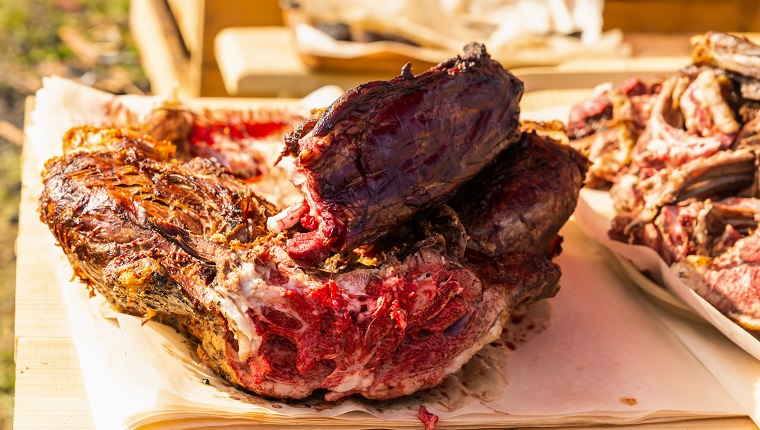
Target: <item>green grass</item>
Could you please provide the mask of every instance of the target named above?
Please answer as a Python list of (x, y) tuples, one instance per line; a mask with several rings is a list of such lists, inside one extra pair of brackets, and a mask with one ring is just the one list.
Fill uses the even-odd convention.
[(119, 23), (126, 30), (128, 0), (84, 0), (82, 11), (71, 13), (61, 13), (54, 0), (3, 0), (0, 4), (0, 28), (3, 28), (4, 48), (3, 57), (8, 57), (25, 66), (35, 66), (41, 62), (62, 61), (72, 61), (74, 57), (70, 49), (60, 42), (57, 32), (62, 25), (70, 25), (86, 29), (96, 27), (105, 23)]
[[(0, 112), (0, 118), (22, 128), (24, 99), (36, 90), (42, 76), (52, 70), (61, 71), (63, 75), (76, 79), (85, 74), (95, 78), (95, 85), (115, 67), (125, 70), (131, 81), (139, 88), (146, 89), (148, 85), (127, 29), (129, 0), (0, 0)], [(13, 399), (15, 378), (14, 353), (15, 267), (16, 261), (14, 247), (17, 230), (20, 183), (20, 148), (0, 137), (0, 430), (12, 429)], [(71, 49), (62, 42), (58, 31), (64, 25), (73, 27), (92, 42), (100, 42), (104, 28), (117, 28), (119, 36), (115, 44), (116, 55), (109, 56), (103, 63), (89, 66), (82, 64)], [(66, 4), (70, 10), (61, 11)]]

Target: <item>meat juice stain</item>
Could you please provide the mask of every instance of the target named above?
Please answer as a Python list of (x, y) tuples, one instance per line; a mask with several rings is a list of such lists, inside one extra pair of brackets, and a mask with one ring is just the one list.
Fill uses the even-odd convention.
[(216, 395), (222, 398), (227, 398), (241, 402), (255, 405), (264, 406), (268, 404), (265, 398), (242, 391), (224, 379), (212, 373), (205, 365), (201, 364), (201, 360), (194, 352), (194, 344), (187, 342), (183, 342), (188, 350), (183, 351), (170, 344), (160, 344), (167, 355), (180, 362), (185, 371), (192, 375), (193, 379), (199, 381), (200, 384), (213, 386), (216, 390)]
[(637, 399), (632, 397), (621, 397), (619, 400), (624, 404), (630, 406), (634, 406), (638, 404)]
[(190, 139), (192, 143), (204, 143), (209, 145), (213, 145), (215, 141), (215, 134), (229, 136), (234, 139), (243, 139), (248, 138), (255, 139), (259, 139), (273, 135), (275, 133), (283, 131), (288, 124), (277, 122), (267, 122), (255, 123), (245, 122), (233, 124), (229, 123), (216, 122), (211, 124), (195, 125)]
[(455, 374), (451, 376), (438, 386), (411, 396), (415, 402), (431, 405), (440, 410), (451, 411), (461, 408), (473, 401), (490, 402), (500, 399), (508, 383), (507, 363), (512, 354), (519, 350), (519, 346), (527, 342), (534, 336), (542, 332), (551, 325), (554, 313), (552, 300), (546, 299), (516, 310), (509, 319), (500, 338), (485, 346)]

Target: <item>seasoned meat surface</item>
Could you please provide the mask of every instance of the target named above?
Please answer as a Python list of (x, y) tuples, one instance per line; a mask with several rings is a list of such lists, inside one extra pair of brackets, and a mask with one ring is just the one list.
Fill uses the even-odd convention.
[(80, 129), (69, 134), (80, 143), (67, 146), (70, 152), (47, 162), (40, 204), (42, 220), (48, 224), (78, 274), (91, 289), (105, 297), (120, 310), (174, 326), (198, 343), (199, 357), (237, 386), (266, 396), (301, 399), (319, 388), (328, 389), (327, 400), (355, 393), (374, 399), (393, 398), (437, 385), (501, 332), (502, 324), (515, 306), (556, 294), (560, 269), (542, 254), (510, 251), (495, 258), (460, 247), (465, 233), (453, 211), (443, 209), (438, 216), (416, 217), (400, 228), (393, 249), (380, 253), (372, 264), (363, 264), (347, 253), (343, 265), (329, 272), (298, 265), (288, 254), (284, 236), (267, 232), (265, 218), (273, 213), (272, 206), (255, 196), (212, 160), (196, 159), (183, 163), (171, 159), (173, 145), (112, 130)]
[(373, 241), (410, 218), (418, 211), (442, 201), (494, 159), (501, 151), (519, 138), (519, 104), (523, 89), (522, 83), (491, 58), (481, 44), (471, 44), (466, 47), (464, 56), (449, 60), (415, 77), (406, 65), (400, 76), (389, 81), (370, 82), (352, 89), (334, 103), (315, 121), (306, 124), (290, 138), (287, 153), (295, 157), (294, 183), (304, 195), (304, 201), (293, 206), (270, 223), (270, 228), (279, 231), (300, 222), (309, 232), (295, 234), (287, 246), (291, 256), (303, 264), (315, 265), (327, 256), (328, 250), (345, 251)]

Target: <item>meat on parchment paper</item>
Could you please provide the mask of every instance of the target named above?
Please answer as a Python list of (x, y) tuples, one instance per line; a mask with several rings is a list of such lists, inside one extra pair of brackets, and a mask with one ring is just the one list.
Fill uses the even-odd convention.
[[(572, 141), (568, 143), (588, 156), (594, 164), (588, 174), (599, 177), (597, 166), (608, 166), (610, 170), (603, 170), (616, 213), (608, 233), (610, 239), (651, 247), (674, 269), (684, 282), (724, 314), (749, 330), (760, 330), (760, 300), (758, 259), (760, 218), (760, 47), (749, 38), (720, 32), (707, 32), (691, 37), (692, 63), (649, 85), (653, 89), (639, 111), (647, 119), (625, 161), (619, 148), (629, 149), (633, 133), (619, 126), (615, 131), (612, 126), (628, 120), (624, 91), (595, 91), (591, 97), (573, 108), (568, 132)], [(610, 151), (592, 152), (592, 144)], [(611, 155), (625, 163), (609, 163)], [(609, 83), (598, 88), (613, 88)], [(624, 100), (617, 106), (613, 100)]]
[[(135, 139), (110, 131), (99, 131), (98, 141), (109, 140), (105, 147), (91, 147), (48, 161), (44, 178), (46, 185), (40, 201), (42, 219), (49, 225), (80, 278), (122, 312), (143, 316), (175, 327), (198, 343), (198, 353), (205, 363), (239, 387), (270, 397), (303, 398), (319, 388), (328, 389), (328, 401), (355, 393), (374, 399), (393, 398), (437, 385), (464, 364), (480, 348), (498, 337), (513, 308), (557, 293), (560, 269), (543, 255), (515, 251), (494, 257), (450, 246), (463, 231), (452, 210), (442, 215), (452, 219), (432, 225), (402, 225), (391, 250), (369, 267), (353, 260), (332, 273), (299, 265), (289, 257), (283, 236), (266, 232), (265, 218), (274, 214), (272, 207), (252, 194), (212, 160), (194, 159), (182, 164), (171, 161), (148, 140)], [(424, 224), (430, 217), (408, 221)]]
[[(64, 154), (46, 162), (40, 204), (41, 219), (47, 224), (81, 280), (120, 311), (171, 325), (197, 344), (199, 358), (237, 387), (265, 396), (280, 398), (303, 398), (322, 388), (328, 401), (355, 394), (372, 399), (391, 399), (437, 385), (498, 336), (514, 308), (557, 294), (561, 269), (550, 260), (559, 250), (555, 235), (574, 209), (586, 168), (585, 159), (556, 141), (529, 132), (522, 136), (516, 116), (522, 85), (489, 58), (484, 49), (475, 44), (463, 58), (452, 59), (415, 78), (408, 72), (389, 83), (371, 83), (350, 92), (324, 113), (308, 136), (290, 145), (303, 164), (312, 150), (321, 169), (302, 173), (308, 179), (309, 205), (326, 196), (334, 200), (319, 200), (322, 225), (330, 214), (351, 213), (339, 207), (347, 197), (329, 184), (351, 189), (351, 180), (385, 182), (389, 187), (378, 192), (382, 202), (357, 218), (346, 218), (337, 237), (316, 223), (312, 233), (347, 248), (358, 243), (361, 249), (336, 250), (316, 268), (293, 257), (293, 234), (305, 234), (298, 225), (275, 233), (267, 227), (278, 211), (213, 158), (176, 159), (174, 145), (131, 129), (73, 128), (65, 137)], [(460, 194), (453, 209), (442, 201), (461, 186), (478, 187), (472, 180), (482, 171), (490, 191), (484, 194)], [(483, 219), (509, 230), (528, 219), (528, 233), (509, 236), (506, 231), (478, 229)], [(351, 123), (370, 126), (372, 145), (356, 144)], [(355, 200), (367, 204), (375, 189), (359, 183)], [(373, 94), (378, 87), (385, 96), (362, 100), (364, 90)], [(345, 159), (360, 147), (363, 157)], [(377, 146), (390, 145), (395, 158)], [(387, 169), (376, 164), (387, 158)], [(512, 144), (515, 150), (498, 155)]]

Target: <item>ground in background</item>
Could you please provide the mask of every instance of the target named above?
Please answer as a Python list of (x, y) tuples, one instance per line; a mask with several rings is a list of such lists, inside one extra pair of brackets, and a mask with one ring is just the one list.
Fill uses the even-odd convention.
[(15, 370), (14, 366), (15, 252), (15, 241), (17, 233), (20, 184), (20, 158), (25, 98), (40, 88), (42, 77), (54, 74), (70, 78), (103, 90), (119, 94), (146, 92), (148, 83), (139, 65), (138, 57), (128, 34), (128, 0), (1, 0), (0, 7), (0, 30), (3, 46), (0, 50), (0, 430), (12, 429), (14, 381)]

